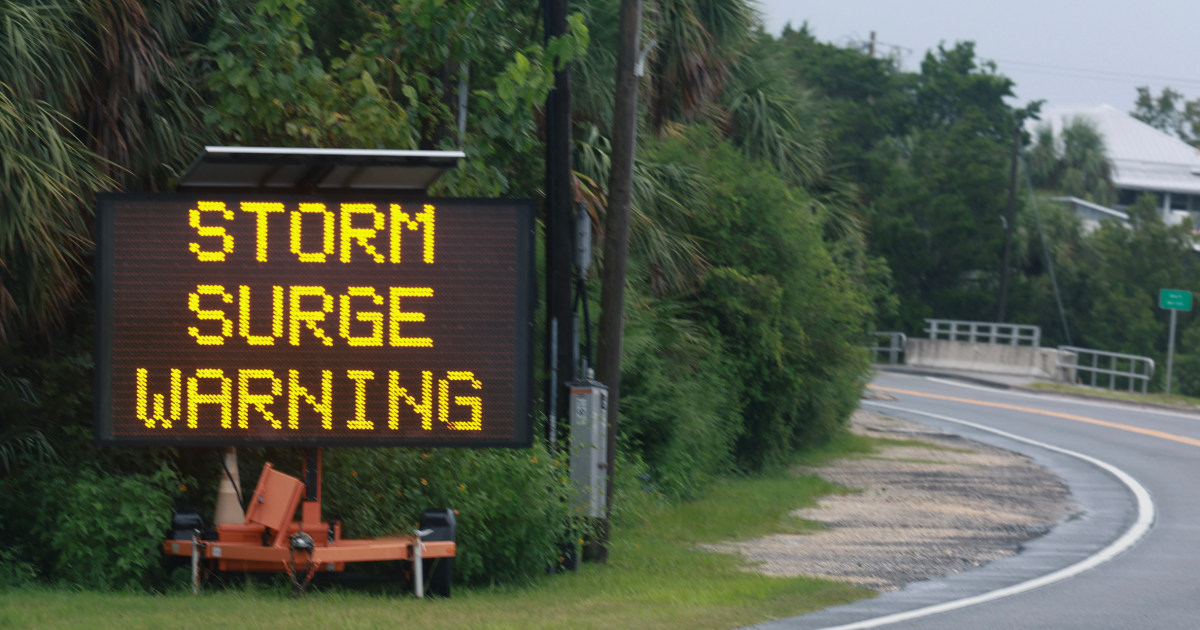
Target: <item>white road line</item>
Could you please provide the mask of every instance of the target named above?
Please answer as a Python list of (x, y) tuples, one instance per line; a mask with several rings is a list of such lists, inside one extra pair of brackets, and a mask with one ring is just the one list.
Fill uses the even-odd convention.
[(1155, 519), (1155, 506), (1148, 491), (1130, 475), (1110, 464), (1086, 455), (964, 420), (908, 409), (864, 399), (863, 403), (877, 408), (920, 415), (973, 428), (1083, 460), (1107, 471), (1126, 485), (1136, 497), (1138, 518), (1123, 535), (1104, 549), (1082, 561), (1044, 576), (991, 592), (918, 609), (834, 627), (828, 627), (821, 630), (862, 630), (920, 618), (992, 601), (1033, 590), (1077, 575), (1105, 563), (1131, 547), (1149, 531)]

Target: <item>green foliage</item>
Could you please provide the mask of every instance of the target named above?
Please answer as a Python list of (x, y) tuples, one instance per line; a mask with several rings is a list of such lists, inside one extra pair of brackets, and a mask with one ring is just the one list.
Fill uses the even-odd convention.
[(1033, 197), (1024, 200), (1018, 212), (1014, 246), (1014, 262), (1018, 270), (1010, 293), (1011, 321), (1042, 326), (1044, 346), (1063, 345), (1069, 342), (1063, 327), (1047, 257), (1053, 266), (1058, 293), (1067, 309), (1067, 318), (1073, 346), (1078, 341), (1079, 326), (1087, 323), (1085, 310), (1090, 302), (1093, 282), (1090, 265), (1094, 259), (1093, 241), (1084, 234), (1081, 218), (1062, 205), (1044, 199)]
[[(0, 346), (0, 372), (22, 376), (0, 378), (0, 450), (8, 460), (0, 472), (0, 536), (5, 542), (5, 555), (22, 576), (44, 581), (68, 582), (91, 588), (120, 588), (157, 585), (159, 545), (181, 485), (193, 485), (176, 470), (193, 467), (187, 457), (170, 449), (132, 448), (103, 448), (95, 445), (92, 422), (92, 362), (89, 331), (64, 331), (54, 345), (30, 342)], [(104, 505), (94, 510), (97, 499)]]
[(0, 452), (4, 458), (4, 466), (0, 470), (0, 475), (22, 473), (26, 467), (66, 461), (91, 461), (98, 451), (91, 443), (90, 423), (92, 407), (91, 379), (92, 375), (92, 360), (89, 349), (81, 347), (90, 342), (88, 337), (63, 335), (57, 346), (33, 342), (0, 346), (0, 417), (4, 420), (0, 427)]
[[(635, 159), (631, 215), (630, 256), (638, 262), (629, 273), (643, 275), (652, 293), (657, 296), (694, 290), (708, 266), (701, 247), (688, 233), (686, 227), (697, 207), (690, 203), (691, 196), (705, 196), (707, 185), (702, 172), (688, 165), (657, 160), (644, 156)], [(577, 181), (593, 215), (593, 223), (599, 223), (606, 193), (597, 182), (608, 182), (610, 166), (610, 143), (595, 127), (589, 127), (586, 133), (576, 139), (575, 164)]]
[(1115, 189), (1112, 178), (1113, 166), (1108, 158), (1104, 139), (1094, 125), (1086, 119), (1077, 117), (1068, 122), (1063, 128), (1059, 137), (1055, 137), (1049, 125), (1040, 125), (1036, 132), (1036, 144), (1028, 150), (1028, 171), (1033, 185), (1039, 189), (1052, 191), (1109, 206), (1116, 200)]
[(146, 585), (149, 578), (160, 577), (157, 573), (160, 563), (160, 542), (170, 523), (174, 497), (181, 483), (177, 474), (164, 466), (152, 474), (103, 475), (88, 471), (60, 487), (51, 489), (51, 494), (60, 507), (52, 523), (43, 524), (53, 528), (49, 538), (50, 549), (54, 556), (54, 570), (59, 579), (90, 588), (128, 588)]
[(1194, 146), (1200, 143), (1200, 99), (1186, 101), (1183, 94), (1168, 86), (1163, 88), (1159, 96), (1155, 97), (1148, 86), (1137, 87), (1137, 98), (1132, 116), (1160, 130), (1171, 134)]
[(205, 115), (206, 124), (236, 144), (276, 146), (341, 146), (365, 148), (414, 148), (417, 138), (404, 110), (383, 96), (370, 74), (356, 64), (338, 63), (339, 76), (328, 73), (315, 53), (306, 25), (313, 11), (306, 3), (296, 0), (260, 0), (254, 4), (227, 5), (219, 12), (205, 51), (213, 66), (206, 78), (206, 86), (211, 95), (212, 107)]
[[(464, 149), (468, 160), (438, 183), (438, 190), (458, 195), (493, 196), (512, 194), (514, 176), (524, 183), (529, 178), (527, 162), (538, 159), (534, 110), (543, 103), (553, 83), (553, 69), (584, 55), (590, 37), (579, 13), (568, 17), (568, 33), (543, 45), (521, 40), (509, 34), (533, 33), (532, 12), (521, 11), (504, 0), (406, 0), (396, 3), (364, 3), (351, 6), (319, 0), (260, 0), (253, 5), (230, 5), (220, 13), (205, 50), (212, 68), (205, 81), (212, 106), (205, 119), (214, 131), (238, 144), (261, 145), (410, 149)], [(465, 133), (460, 133), (457, 116), (460, 84), (471, 87)]]
[[(572, 60), (592, 69), (601, 86), (581, 94), (611, 94), (606, 51), (588, 51), (591, 34), (581, 14), (569, 17), (567, 35), (540, 43), (536, 5), (526, 0), (258, 0), (252, 3), (137, 1), (111, 5), (83, 0), (60, 0), (31, 11), (14, 2), (3, 6), (9, 43), (52, 32), (36, 46), (13, 46), (0, 59), (0, 125), (9, 192), (0, 221), (0, 323), (19, 310), (57, 334), (53, 343), (0, 346), (0, 511), (7, 581), (48, 580), (114, 588), (155, 583), (158, 542), (177, 493), (206, 510), (214, 497), (184, 479), (214, 480), (216, 451), (97, 448), (90, 433), (90, 356), (89, 312), (65, 310), (86, 288), (90, 195), (116, 182), (132, 188), (163, 189), (202, 137), (243, 145), (464, 149), (469, 159), (438, 182), (434, 194), (536, 196), (541, 180), (540, 111), (557, 69)], [(646, 29), (661, 41), (650, 60), (653, 119), (672, 136), (637, 165), (629, 326), (618, 491), (641, 501), (700, 495), (711, 480), (733, 468), (760, 469), (837, 433), (857, 399), (866, 363), (857, 338), (876, 303), (886, 303), (886, 268), (866, 248), (858, 219), (859, 191), (827, 173), (824, 113), (812, 95), (792, 87), (766, 39), (753, 39), (754, 12), (749, 2), (674, 0), (653, 5)], [(524, 582), (555, 564), (570, 525), (565, 467), (537, 446), (525, 451), (330, 450), (325, 461), (326, 512), (344, 519), (350, 537), (410, 531), (425, 508), (445, 506), (459, 510), (458, 579), (472, 583)], [(605, 194), (595, 183), (607, 181), (607, 145), (599, 133), (580, 144), (580, 171), (598, 220)], [(893, 84), (893, 67), (872, 62), (861, 68)], [(592, 121), (606, 124), (605, 103), (586, 103)], [(615, 15), (615, 2), (594, 2), (588, 15)], [(459, 128), (459, 94), (467, 84), (466, 128)], [(892, 118), (858, 108), (856, 112), (887, 128)], [(713, 127), (686, 129), (687, 120), (718, 121)], [(595, 32), (608, 38), (616, 32), (600, 19)], [(618, 502), (618, 519), (639, 518)], [(203, 112), (203, 134), (193, 112)]]
[(174, 501), (186, 481), (164, 462), (151, 472), (124, 471), (118, 474), (102, 472), (88, 465), (70, 466), (64, 463), (45, 463), (20, 469), (0, 479), (0, 512), (6, 516), (0, 524), (0, 532), (5, 538), (4, 562), (12, 568), (0, 576), (0, 583), (31, 583), (36, 579), (100, 590), (157, 587), (162, 579), (160, 543), (169, 525)]
[(817, 42), (805, 26), (800, 31), (787, 29), (777, 43), (788, 71), (826, 103), (823, 113), (830, 121), (830, 171), (849, 179), (853, 186), (830, 186), (843, 192), (838, 202), (862, 209), (866, 225), (849, 231), (870, 234), (865, 255), (855, 255), (860, 269), (873, 268), (872, 295), (878, 318), (873, 324), (887, 330), (919, 331), (926, 317), (990, 320), (994, 316), (1003, 246), (1003, 218), (1007, 200), (1009, 158), (1019, 113), (1003, 101), (1012, 94), (1012, 81), (998, 74), (993, 64), (978, 62), (971, 41), (927, 52), (917, 73), (904, 73), (896, 60), (869, 56), (860, 51)]
[(1194, 323), (1194, 318), (1188, 313), (1179, 313), (1179, 320), (1183, 323), (1181, 336), (1177, 341), (1172, 380), (1172, 394), (1180, 394), (1190, 396), (1200, 396), (1200, 326), (1190, 325)]
[(1012, 95), (1013, 81), (997, 73), (994, 62), (977, 62), (973, 42), (963, 41), (948, 49), (940, 43), (936, 52), (928, 51), (921, 64), (921, 72), (914, 77), (914, 114), (917, 127), (929, 129), (950, 127), (968, 117), (974, 118), (969, 124), (978, 131), (1002, 142), (1010, 137), (1015, 125), (1014, 112), (1002, 100)]
[(477, 584), (525, 582), (556, 565), (570, 518), (567, 501), (568, 484), (566, 464), (547, 455), (543, 448), (538, 446), (525, 450), (492, 450), (328, 449), (324, 463), (324, 506), (326, 517), (343, 520), (348, 538), (405, 534), (415, 530), (424, 509), (448, 507), (457, 511), (458, 549), (454, 569), (454, 581)]
[[(580, 13), (568, 16), (567, 34), (552, 39), (543, 47), (535, 45), (476, 54), (484, 59), (508, 59), (503, 68), (495, 71), (472, 92), (476, 97), (471, 106), (469, 132), (463, 143), (469, 158), (466, 163), (444, 178), (444, 189), (459, 194), (467, 193), (484, 196), (513, 194), (515, 165), (540, 155), (535, 110), (542, 107), (553, 85), (553, 70), (581, 57), (587, 49), (590, 35)], [(477, 36), (492, 41), (493, 34), (512, 29), (512, 25), (493, 24), (477, 30)], [(527, 172), (521, 194), (526, 194), (540, 183), (542, 172)]]
[(621, 432), (650, 466), (649, 474), (657, 490), (673, 498), (696, 496), (718, 476), (732, 470), (734, 446), (741, 431), (740, 411), (727, 360), (716, 338), (695, 322), (695, 314), (686, 312), (683, 305), (673, 300), (652, 300), (632, 289), (628, 296), (621, 393), (622, 416)]
[(832, 245), (822, 238), (826, 219), (819, 204), (812, 203), (769, 170), (758, 168), (727, 143), (716, 141), (701, 131), (656, 146), (656, 159), (690, 165), (707, 174), (709, 188), (704, 198), (691, 200), (709, 211), (693, 213), (688, 232), (705, 245), (705, 254), (713, 266), (695, 297), (699, 320), (718, 336), (725, 356), (726, 389), (740, 402), (741, 426), (734, 456), (739, 465), (750, 470), (780, 463), (800, 446), (823, 443), (838, 433), (856, 403), (867, 360), (856, 339), (871, 311), (865, 296), (852, 285), (853, 276), (833, 264)]
[(28, 562), (23, 556), (18, 549), (10, 547), (0, 547), (0, 589), (12, 589), (32, 585), (36, 577), (36, 570), (32, 563)]
[[(165, 473), (152, 473), (161, 458), (141, 452), (134, 458), (102, 452), (91, 443), (91, 309), (79, 306), (88, 289), (91, 253), (91, 206), (95, 193), (109, 189), (161, 189), (195, 141), (194, 96), (188, 79), (191, 66), (180, 54), (190, 28), (203, 17), (205, 2), (103, 2), (88, 0), (55, 0), (37, 3), (0, 3), (0, 230), (0, 482), (0, 584), (46, 579), (100, 588), (125, 587), (150, 581), (158, 561), (157, 546), (170, 505)], [(95, 473), (101, 469), (127, 472), (123, 478)]]
[(717, 111), (714, 107), (723, 92), (732, 65), (750, 41), (754, 20), (753, 9), (749, 3), (720, 0), (661, 0), (650, 4), (646, 21), (649, 33), (643, 40), (659, 42), (648, 61), (647, 73), (651, 78), (647, 106), (651, 128), (661, 134), (671, 122), (714, 120)]
[(730, 83), (724, 97), (726, 108), (734, 127), (731, 136), (751, 160), (770, 163), (785, 180), (795, 185), (804, 185), (817, 181), (823, 173), (828, 150), (823, 118), (816, 97), (789, 80), (784, 64), (773, 54), (776, 48), (773, 41), (764, 35), (758, 39), (754, 48), (733, 69)]
[[(1129, 226), (1106, 220), (1097, 230), (1085, 234), (1078, 219), (1054, 203), (1036, 199), (1073, 344), (1089, 348), (1152, 357), (1160, 367), (1156, 379), (1160, 385), (1164, 379), (1169, 313), (1158, 306), (1159, 290), (1166, 287), (1200, 292), (1194, 241), (1189, 221), (1177, 226), (1166, 226), (1158, 212), (1154, 198), (1148, 194), (1127, 209), (1130, 216)], [(1023, 268), (1014, 301), (1020, 320), (1042, 325), (1045, 345), (1067, 344), (1031, 208), (1019, 217), (1017, 259)], [(1191, 314), (1184, 313), (1179, 319), (1180, 328), (1174, 374), (1175, 392), (1195, 393), (1199, 336), (1190, 328)]]
[[(300, 623), (317, 627), (358, 628), (403, 627), (430, 628), (509, 628), (527, 630), (562, 628), (658, 628), (713, 629), (743, 627), (872, 596), (873, 591), (818, 579), (769, 577), (746, 570), (746, 563), (734, 555), (707, 551), (695, 542), (718, 542), (731, 536), (764, 535), (797, 530), (787, 512), (818, 500), (814, 492), (829, 489), (814, 476), (777, 475), (761, 481), (741, 479), (725, 484), (693, 505), (659, 502), (634, 517), (614, 522), (610, 560), (607, 564), (587, 563), (572, 575), (545, 576), (526, 588), (456, 588), (450, 600), (417, 600), (405, 594), (383, 596), (340, 589), (310, 589), (303, 599), (290, 598), (285, 590), (263, 588), (209, 589), (199, 598), (182, 589), (164, 595), (136, 593), (96, 593), (70, 589), (32, 588), (0, 591), (0, 626), (7, 628), (132, 630), (185, 627), (203, 628), (246, 627), (267, 630), (293, 629)], [(621, 461), (617, 472), (619, 482), (634, 467)]]
[(1083, 324), (1080, 336), (1088, 346), (1112, 351), (1155, 356), (1165, 350), (1167, 313), (1158, 308), (1158, 290), (1162, 288), (1190, 288), (1196, 285), (1190, 268), (1194, 266), (1194, 259), (1190, 252), (1191, 240), (1190, 225), (1167, 227), (1159, 216), (1151, 196), (1146, 196), (1128, 209), (1132, 226), (1127, 228), (1108, 222), (1092, 235), (1096, 259), (1089, 262), (1096, 281), (1091, 286), (1092, 299), (1087, 324)]
[(1107, 206), (1112, 204), (1116, 198), (1112, 177), (1114, 168), (1108, 158), (1103, 138), (1095, 127), (1080, 119), (1076, 119), (1062, 129), (1063, 147), (1063, 170), (1061, 174), (1061, 188), (1066, 194), (1084, 198)]
[(922, 318), (931, 316), (981, 320), (990, 319), (994, 312), (1003, 231), (1001, 223), (1006, 201), (1008, 154), (1013, 118), (1001, 99), (1006, 87), (990, 75), (974, 75), (974, 68), (968, 61), (970, 48), (957, 47), (952, 53), (942, 50), (943, 59), (926, 58), (915, 96), (916, 127), (891, 147), (881, 147), (877, 157), (890, 160), (890, 171), (876, 189), (871, 211), (872, 250), (887, 259), (895, 271), (900, 302), (900, 316), (894, 330), (920, 330)]
[(194, 95), (187, 80), (190, 67), (186, 59), (169, 59), (184, 45), (186, 31), (204, 12), (204, 1), (109, 3), (97, 0), (50, 0), (36, 3), (7, 2), (0, 4), (0, 323), (0, 340), (27, 335), (46, 336), (67, 320), (69, 310), (84, 296), (91, 252), (90, 227), (91, 204), (95, 193), (110, 188), (155, 189), (181, 163), (195, 138)]
[(0, 82), (0, 160), (4, 165), (0, 175), (0, 244), (0, 270), (0, 341), (9, 335), (8, 329), (45, 331), (64, 322), (63, 310), (82, 294), (81, 280), (84, 273), (84, 257), (91, 247), (87, 235), (87, 213), (81, 211), (86, 198), (109, 183), (96, 168), (96, 158), (73, 137), (77, 130), (63, 114), (48, 107), (46, 103), (12, 93), (8, 85)]
[(827, 142), (830, 153), (830, 168), (855, 181), (875, 176), (870, 171), (871, 163), (867, 154), (891, 133), (898, 132), (909, 117), (914, 106), (906, 86), (912, 78), (900, 72), (897, 60), (868, 56), (855, 49), (842, 48), (829, 43), (818, 42), (805, 24), (800, 30), (786, 29), (777, 43), (784, 73), (793, 83), (812, 89), (815, 96), (826, 104), (819, 118), (827, 119), (832, 136)]

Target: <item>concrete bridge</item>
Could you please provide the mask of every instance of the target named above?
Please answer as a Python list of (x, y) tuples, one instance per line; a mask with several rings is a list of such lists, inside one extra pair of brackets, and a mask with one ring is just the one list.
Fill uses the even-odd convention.
[(914, 367), (1008, 375), (1116, 389), (1145, 392), (1154, 374), (1155, 364), (1151, 358), (1070, 346), (1046, 348), (1040, 346), (1041, 335), (1040, 326), (952, 320), (926, 319), (926, 338), (910, 338), (901, 333), (875, 333), (878, 342), (873, 349), (875, 361)]

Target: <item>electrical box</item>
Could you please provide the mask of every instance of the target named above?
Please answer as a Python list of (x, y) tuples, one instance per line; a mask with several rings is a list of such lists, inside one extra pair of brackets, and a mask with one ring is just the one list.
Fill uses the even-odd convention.
[(589, 378), (585, 380), (572, 382), (569, 386), (570, 392), (570, 456), (571, 476), (574, 489), (572, 504), (577, 514), (598, 518), (606, 516), (607, 495), (607, 422), (608, 390), (606, 386)]

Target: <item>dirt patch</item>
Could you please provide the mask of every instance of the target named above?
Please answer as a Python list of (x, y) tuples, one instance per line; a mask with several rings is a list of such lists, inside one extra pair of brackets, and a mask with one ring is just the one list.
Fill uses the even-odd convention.
[(706, 546), (712, 550), (738, 553), (750, 561), (754, 570), (773, 576), (815, 576), (847, 582), (881, 591), (895, 590), (908, 583), (951, 574), (1015, 554), (1023, 542), (1040, 536), (1076, 510), (1062, 481), (1024, 456), (968, 440), (934, 428), (861, 410), (852, 419), (852, 431), (870, 436), (920, 442), (916, 444), (887, 445), (868, 457), (838, 460), (810, 471), (823, 478), (858, 492), (822, 498), (817, 507), (793, 511), (796, 516), (824, 524), (828, 528), (805, 535), (775, 535), (759, 539)]

